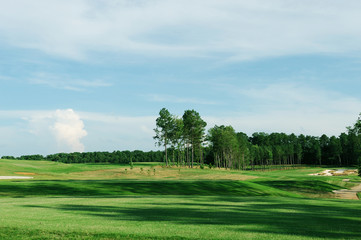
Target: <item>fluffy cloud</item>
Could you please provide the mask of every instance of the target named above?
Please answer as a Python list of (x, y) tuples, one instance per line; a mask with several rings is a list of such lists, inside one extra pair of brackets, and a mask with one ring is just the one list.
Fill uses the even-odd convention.
[(44, 111), (0, 111), (0, 134), (8, 137), (0, 139), (0, 151), (3, 154), (13, 155), (32, 154), (48, 154), (58, 152), (80, 152), (84, 151), (84, 145), (80, 140), (87, 135), (83, 121), (75, 111), (71, 109), (66, 110)]
[(56, 110), (54, 115), (55, 123), (51, 128), (57, 140), (59, 146), (64, 147), (72, 152), (84, 152), (84, 145), (79, 140), (87, 135), (87, 131), (85, 131), (83, 122), (80, 118), (78, 114), (76, 114), (71, 108), (66, 110)]

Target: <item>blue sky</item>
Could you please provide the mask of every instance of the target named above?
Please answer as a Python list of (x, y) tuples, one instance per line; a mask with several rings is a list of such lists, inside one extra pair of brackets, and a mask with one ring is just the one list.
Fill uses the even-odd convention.
[(181, 116), (186, 109), (196, 109), (212, 128), (216, 124), (232, 125), (236, 130), (251, 134), (258, 131), (295, 133), (319, 136), (324, 133), (331, 135), (338, 135), (354, 122), (361, 111), (361, 30), (361, 2), (357, 0), (340, 1), (336, 0), (257, 0), (253, 1), (237, 0), (184, 0), (180, 1), (170, 0), (77, 0), (73, 1), (53, 0), (28, 1), (24, 0), (0, 1), (0, 82), (1, 90), (0, 117), (0, 155), (45, 154), (79, 151), (148, 150), (156, 149), (152, 138), (155, 119), (162, 107), (168, 108), (171, 113)]

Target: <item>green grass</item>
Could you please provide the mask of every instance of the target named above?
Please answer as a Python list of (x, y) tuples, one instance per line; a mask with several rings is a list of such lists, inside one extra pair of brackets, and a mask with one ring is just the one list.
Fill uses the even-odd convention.
[(0, 206), (8, 206), (2, 209), (2, 216), (0, 222), (0, 239), (147, 239), (325, 239), (359, 239), (361, 235), (361, 210), (359, 201), (300, 199), (273, 197), (187, 196), (153, 196), (133, 197), (126, 196), (113, 198), (12, 198), (0, 198)]
[(33, 181), (14, 180), (10, 181), (0, 181), (0, 197), (31, 197), (36, 196), (59, 197), (81, 197), (83, 196), (102, 197), (132, 195), (184, 195), (209, 196), (219, 195), (224, 196), (277, 196), (300, 197), (299, 195), (268, 186), (250, 182), (232, 181), (227, 180), (219, 181), (145, 181), (123, 180), (86, 180), (88, 181), (75, 180), (53, 181), (55, 180), (43, 181)]
[[(361, 239), (361, 201), (353, 200), (325, 199), (332, 196), (332, 190), (350, 187), (361, 182), (359, 176), (349, 176), (352, 182), (342, 182), (343, 177), (331, 177), (309, 176), (310, 173), (321, 172), (323, 168), (309, 168), (267, 171), (237, 171), (210, 169), (164, 168), (147, 163), (135, 164), (132, 170), (126, 165), (67, 164), (36, 161), (0, 160), (0, 175), (17, 175), (22, 176), (32, 174), (33, 180), (0, 180), (0, 239)], [(155, 175), (149, 170), (157, 169)]]

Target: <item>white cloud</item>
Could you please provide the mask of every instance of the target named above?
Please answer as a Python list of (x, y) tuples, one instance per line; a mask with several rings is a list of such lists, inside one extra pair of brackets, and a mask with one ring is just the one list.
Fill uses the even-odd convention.
[(84, 145), (79, 140), (87, 135), (87, 131), (85, 131), (83, 122), (80, 118), (78, 114), (76, 114), (71, 108), (66, 110), (56, 110), (55, 115), (54, 113), (55, 123), (51, 128), (57, 140), (59, 146), (64, 147), (64, 146), (72, 152), (84, 152)]
[(165, 0), (134, 1), (124, 0), (114, 1), (78, 0), (74, 1), (48, 0), (29, 1), (23, 0), (2, 1), (0, 12), (0, 29), (2, 41), (18, 47), (36, 49), (54, 55), (78, 59), (83, 59), (93, 52), (109, 52), (147, 54), (158, 56), (213, 56), (219, 54), (237, 60), (294, 54), (321, 53), (344, 53), (353, 54), (360, 49), (361, 32), (359, 30), (361, 19), (359, 12), (361, 2), (357, 0), (339, 1), (307, 0), (301, 1), (291, 0), (257, 0), (253, 1), (243, 0), (200, 0), (196, 1), (186, 0), (181, 1)]
[(354, 112), (361, 107), (361, 102), (359, 99), (346, 96), (335, 91), (327, 90), (314, 87), (299, 83), (275, 83), (262, 87), (262, 86), (235, 91), (247, 97), (259, 107), (259, 110), (265, 111), (277, 109), (278, 110), (296, 110), (299, 112), (330, 112), (340, 114)]
[(262, 131), (267, 132), (282, 132), (320, 136), (324, 134), (337, 136), (341, 133), (346, 131), (346, 126), (352, 125), (361, 111), (361, 100), (349, 97), (336, 92), (311, 87), (306, 85), (293, 83), (277, 83), (263, 86), (238, 90), (235, 86), (228, 90), (230, 94), (244, 96), (248, 103), (241, 105), (251, 110), (246, 110), (233, 113), (233, 116), (218, 117), (210, 116), (206, 118), (210, 128), (216, 125), (233, 125), (237, 131), (243, 131), (249, 134)]
[(158, 102), (177, 103), (189, 103), (203, 105), (216, 105), (220, 103), (215, 102), (215, 101), (199, 99), (197, 98), (187, 98), (174, 96), (170, 95), (150, 94), (145, 96), (148, 100), (149, 101)]
[[(35, 153), (48, 154), (63, 151), (67, 152), (78, 151), (103, 151), (126, 150), (152, 150), (156, 148), (153, 140), (156, 116), (123, 116), (119, 114), (88, 112), (80, 112), (69, 109), (67, 110), (35, 111), (0, 111), (0, 134), (7, 138), (0, 138), (0, 152), (4, 155), (15, 155)], [(291, 83), (279, 83), (263, 86), (240, 89), (234, 86), (229, 89), (224, 94), (234, 99), (239, 105), (232, 105), (233, 113), (218, 112), (213, 115), (202, 114), (202, 118), (208, 123), (207, 129), (216, 125), (231, 125), (238, 131), (242, 131), (250, 135), (255, 132), (281, 132), (319, 136), (323, 134), (338, 136), (342, 132), (346, 132), (346, 127), (353, 124), (361, 110), (361, 101), (338, 93), (303, 84)]]
[(29, 83), (39, 85), (43, 85), (48, 86), (53, 88), (69, 90), (74, 91), (84, 91), (90, 88), (107, 87), (111, 86), (111, 84), (106, 82), (102, 80), (91, 80), (73, 79), (72, 77), (66, 76), (59, 76), (43, 72), (40, 72), (33, 75), (35, 76), (29, 79)]
[(87, 135), (83, 121), (75, 111), (71, 109), (66, 110), (44, 111), (0, 111), (0, 122), (4, 126), (0, 126), (1, 134), (12, 132), (12, 134), (7, 135), (7, 137), (0, 140), (0, 145), (5, 147), (0, 149), (1, 152), (6, 152), (10, 149), (18, 155), (23, 154), (33, 154), (37, 153), (44, 154), (48, 154), (58, 152), (80, 152), (84, 151), (84, 146), (81, 139)]
[(88, 133), (88, 137), (84, 141), (88, 149), (93, 149), (89, 151), (103, 151), (126, 150), (153, 150), (155, 145), (153, 140), (156, 116), (125, 116), (102, 113), (79, 112), (80, 117), (86, 122)]

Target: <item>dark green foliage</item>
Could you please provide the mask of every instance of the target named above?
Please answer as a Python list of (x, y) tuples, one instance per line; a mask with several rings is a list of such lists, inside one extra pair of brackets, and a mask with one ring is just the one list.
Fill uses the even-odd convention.
[(159, 117), (156, 120), (156, 127), (154, 130), (156, 134), (156, 135), (152, 138), (156, 140), (156, 145), (165, 147), (165, 162), (167, 167), (168, 165), (168, 161), (167, 146), (171, 143), (175, 122), (174, 118), (169, 112), (166, 108), (162, 108), (159, 113)]
[[(129, 151), (99, 152), (87, 152), (81, 153), (77, 152), (73, 153), (62, 153), (52, 154), (45, 157), (41, 155), (25, 155), (17, 158), (16, 159), (21, 160), (45, 160), (58, 162), (69, 163), (85, 163), (108, 164), (130, 164), (130, 166), (135, 162), (162, 162), (164, 152), (160, 151), (153, 151), (145, 152), (138, 150), (133, 151)], [(15, 159), (15, 158), (9, 158), (4, 155), (3, 159)]]
[(191, 167), (193, 167), (194, 163), (194, 159), (195, 151), (198, 150), (199, 158), (199, 163), (203, 163), (202, 144), (204, 142), (205, 134), (205, 128), (207, 124), (200, 116), (198, 112), (194, 110), (186, 110), (183, 115), (182, 120), (183, 118), (183, 135), (185, 140), (187, 144), (191, 146)]
[(13, 156), (2, 156), (1, 159), (7, 159), (11, 160), (12, 159), (17, 159)]

